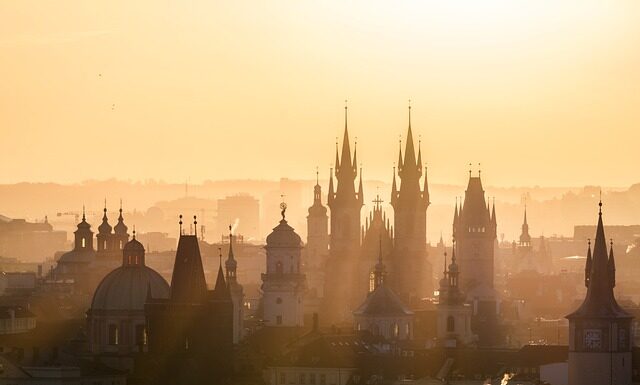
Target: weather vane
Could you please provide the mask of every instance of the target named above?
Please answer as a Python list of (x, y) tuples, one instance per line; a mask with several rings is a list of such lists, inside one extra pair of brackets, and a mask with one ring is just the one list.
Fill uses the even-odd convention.
[(285, 213), (287, 208), (287, 204), (284, 201), (285, 194), (281, 194), (282, 201), (280, 205), (282, 220), (285, 220)]

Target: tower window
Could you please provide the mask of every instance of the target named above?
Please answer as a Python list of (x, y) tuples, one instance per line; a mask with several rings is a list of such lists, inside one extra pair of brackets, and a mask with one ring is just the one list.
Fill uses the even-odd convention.
[(81, 245), (82, 248), (86, 248), (86, 238), (82, 238)]
[(139, 324), (141, 325), (136, 325), (135, 333), (136, 337), (136, 343), (138, 346), (147, 345), (147, 335), (145, 325)]
[(392, 325), (392, 330), (391, 330), (393, 338), (398, 338), (399, 334), (399, 326), (398, 324), (394, 322)]
[(119, 330), (116, 324), (110, 324), (108, 328), (108, 340), (110, 345), (118, 345), (119, 343)]
[(451, 332), (450, 333), (455, 331), (455, 320), (453, 316), (448, 316), (447, 321), (447, 332)]

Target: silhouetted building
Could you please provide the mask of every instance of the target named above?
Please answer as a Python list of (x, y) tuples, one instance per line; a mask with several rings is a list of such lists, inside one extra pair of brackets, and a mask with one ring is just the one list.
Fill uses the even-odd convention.
[(414, 314), (402, 301), (385, 282), (386, 272), (384, 264), (382, 260), (382, 245), (380, 239), (378, 262), (375, 267), (372, 279), (372, 288), (365, 300), (353, 313), (355, 330), (358, 332), (368, 331), (375, 336), (381, 336), (390, 341), (409, 340), (413, 338), (413, 322)]
[(437, 332), (438, 344), (447, 347), (459, 347), (473, 344), (476, 338), (471, 331), (471, 320), (472, 310), (469, 304), (465, 304), (465, 297), (460, 289), (459, 284), (460, 271), (456, 260), (455, 243), (452, 249), (452, 258), (451, 263), (447, 269), (446, 260), (446, 251), (444, 254), (445, 260), (443, 274), (443, 278), (440, 280), (439, 291)]
[(28, 222), (24, 219), (9, 219), (0, 215), (0, 256), (18, 259), (22, 261), (35, 262), (41, 262), (43, 259), (48, 258), (57, 251), (64, 249), (67, 240), (65, 231), (54, 231), (46, 216), (43, 222)]
[(153, 298), (164, 299), (169, 297), (169, 285), (158, 273), (145, 264), (145, 250), (142, 244), (136, 239), (134, 230), (133, 239), (125, 244), (121, 255), (122, 265), (111, 272), (104, 278), (98, 286), (93, 297), (91, 307), (87, 312), (87, 324), (89, 347), (89, 351), (93, 354), (104, 356), (102, 360), (114, 368), (131, 370), (133, 366), (133, 354), (146, 351), (147, 344), (147, 335), (145, 317), (145, 303), (148, 291)]
[(307, 241), (304, 252), (305, 257), (304, 266), (304, 271), (307, 278), (309, 293), (310, 298), (317, 301), (324, 297), (325, 266), (329, 251), (329, 244), (328, 221), (327, 208), (322, 205), (322, 195), (321, 188), (318, 179), (314, 189), (314, 198), (313, 205), (308, 209), (307, 224)]
[(485, 199), (480, 176), (474, 177), (470, 173), (468, 185), (465, 195), (464, 202), (460, 207), (456, 204), (453, 223), (453, 235), (457, 245), (460, 270), (464, 272), (459, 285), (461, 290), (466, 294), (467, 301), (473, 305), (472, 329), (479, 338), (479, 345), (488, 346), (497, 344), (500, 338), (497, 325), (498, 295), (494, 288), (494, 250), (497, 224), (495, 210), (495, 203), (492, 211)]
[(77, 225), (77, 229), (74, 233), (74, 249), (62, 255), (59, 259), (52, 275), (57, 279), (69, 279), (74, 280), (78, 287), (87, 289), (90, 285), (90, 277), (87, 273), (89, 269), (89, 265), (95, 260), (95, 255), (96, 251), (93, 247), (93, 233), (91, 230), (91, 226), (86, 220), (85, 214), (83, 209), (83, 214), (81, 222)]
[(128, 229), (124, 222), (122, 214), (122, 207), (120, 207), (119, 212), (118, 222), (115, 227), (112, 228), (108, 222), (106, 202), (103, 211), (102, 223), (98, 227), (98, 233), (96, 234), (97, 246), (96, 260), (97, 262), (106, 264), (117, 263), (121, 258), (124, 245), (128, 242), (129, 238)]
[(230, 293), (233, 304), (233, 340), (234, 344), (240, 343), (244, 335), (244, 293), (242, 285), (238, 284), (237, 273), (237, 262), (234, 256), (233, 247), (233, 237), (230, 225), (229, 242), (229, 248), (227, 260), (225, 261), (226, 275), (226, 280)]
[(633, 317), (619, 306), (614, 296), (616, 270), (612, 243), (608, 256), (601, 210), (601, 201), (594, 245), (592, 256), (590, 243), (585, 268), (585, 284), (587, 292), (584, 302), (577, 310), (566, 317), (569, 321), (569, 385), (586, 385), (607, 384), (626, 385), (632, 383), (632, 335), (631, 322)]
[[(385, 266), (389, 266), (392, 262), (393, 238), (392, 230), (381, 205), (382, 201), (378, 195), (374, 201), (374, 207), (370, 214), (365, 219), (365, 224), (363, 227), (362, 244), (358, 264), (357, 276), (355, 278), (355, 284), (353, 289), (360, 298), (367, 293), (373, 290), (372, 284), (375, 267), (378, 261), (381, 243), (383, 252), (382, 259)], [(394, 287), (391, 285), (393, 272), (388, 271), (386, 279), (388, 287)]]
[(358, 190), (356, 193), (354, 182), (358, 175), (357, 152), (354, 148), (353, 160), (351, 154), (347, 123), (347, 110), (345, 106), (345, 127), (341, 157), (339, 157), (338, 148), (336, 143), (335, 166), (335, 175), (337, 182), (334, 191), (333, 172), (330, 176), (328, 198), (331, 219), (330, 226), (330, 251), (326, 269), (329, 274), (325, 276), (325, 288), (324, 313), (329, 322), (349, 322), (351, 311), (351, 306), (357, 298), (352, 282), (355, 277), (356, 263), (360, 250), (360, 213), (363, 203), (362, 177), (361, 172)]
[(207, 289), (197, 236), (180, 234), (168, 299), (154, 299), (152, 291), (147, 291), (145, 310), (147, 322), (148, 351), (146, 375), (152, 384), (200, 383), (228, 383), (233, 365), (233, 303), (229, 289), (225, 281), (222, 264), (220, 264), (214, 290)]
[(306, 288), (306, 279), (301, 269), (301, 254), (302, 246), (301, 239), (285, 219), (286, 204), (282, 203), (282, 219), (267, 238), (266, 251), (266, 271), (262, 276), (263, 307), (264, 311), (263, 318), (266, 326), (277, 327), (301, 327), (304, 323), (304, 295)]
[(422, 173), (422, 157), (420, 147), (416, 158), (411, 125), (411, 107), (409, 107), (409, 122), (404, 160), (400, 147), (398, 158), (398, 176), (400, 180), (400, 185), (397, 189), (395, 170), (392, 185), (391, 201), (394, 211), (394, 256), (390, 265), (390, 269), (392, 276), (391, 285), (402, 298), (409, 303), (416, 303), (422, 298), (432, 296), (433, 291), (432, 272), (431, 265), (428, 261), (426, 247), (426, 212), (430, 203), (426, 170), (422, 190), (420, 184)]

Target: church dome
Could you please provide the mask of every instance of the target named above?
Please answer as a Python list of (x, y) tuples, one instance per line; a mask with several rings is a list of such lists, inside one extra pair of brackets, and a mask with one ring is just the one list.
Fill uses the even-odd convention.
[[(147, 290), (150, 289), (153, 298), (169, 298), (170, 287), (164, 278), (154, 270), (144, 265), (139, 265), (134, 267), (128, 266), (122, 266), (109, 273), (101, 282), (95, 291), (91, 306), (91, 311), (100, 310), (112, 310), (143, 311), (147, 296)], [(135, 244), (130, 247), (137, 246)]]
[(296, 233), (292, 227), (288, 225), (287, 221), (283, 219), (280, 222), (278, 226), (273, 229), (272, 233), (268, 235), (266, 239), (267, 243), (267, 247), (300, 247), (301, 243), (301, 237)]
[(142, 244), (135, 237), (130, 241), (128, 242), (124, 245), (123, 250), (124, 255), (134, 255), (146, 252)]
[(128, 227), (124, 224), (124, 220), (122, 214), (122, 209), (120, 209), (120, 213), (118, 219), (118, 223), (114, 226), (114, 230), (116, 234), (126, 234), (128, 230)]
[(106, 209), (105, 209), (103, 218), (101, 223), (98, 228), (99, 233), (104, 234), (110, 234), (112, 230), (112, 226), (108, 223), (108, 219), (106, 213)]
[(85, 216), (84, 218), (84, 214), (82, 220), (77, 226), (78, 230), (85, 229), (90, 229), (91, 227), (91, 225), (87, 222)]

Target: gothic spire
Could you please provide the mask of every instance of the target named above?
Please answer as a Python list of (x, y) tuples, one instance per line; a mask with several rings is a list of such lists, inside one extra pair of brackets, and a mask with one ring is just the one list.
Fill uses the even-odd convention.
[(610, 283), (612, 288), (615, 287), (616, 282), (615, 275), (616, 271), (615, 264), (613, 249), (613, 242), (611, 239), (609, 256), (608, 263), (608, 268)]
[(393, 169), (393, 178), (392, 183), (391, 202), (392, 206), (397, 200), (398, 191), (397, 187), (396, 178), (396, 171), (394, 166)]
[(585, 277), (584, 281), (585, 283), (585, 287), (589, 287), (590, 276), (591, 272), (592, 264), (591, 240), (589, 238), (588, 243), (588, 250), (586, 258), (585, 271)]

